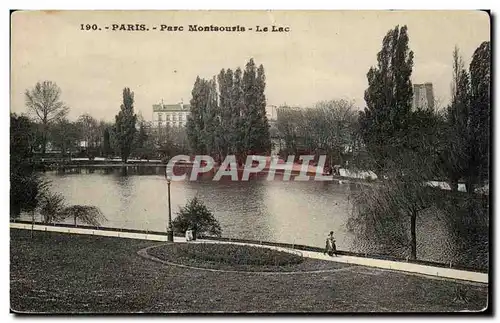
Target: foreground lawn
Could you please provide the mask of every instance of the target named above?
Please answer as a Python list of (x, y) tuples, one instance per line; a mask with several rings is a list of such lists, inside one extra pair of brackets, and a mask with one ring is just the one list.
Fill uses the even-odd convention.
[(164, 312), (311, 312), (396, 311), (443, 311), (480, 310), (487, 305), (487, 286), (454, 282), (356, 266), (329, 273), (279, 274), (269, 275), (249, 273), (229, 273), (211, 272), (165, 265), (142, 258), (136, 254), (138, 250), (156, 244), (149, 241), (41, 232), (36, 232), (32, 240), (28, 230), (11, 230), (11, 309), (20, 312), (76, 313), (133, 312), (159, 313)]
[(320, 260), (302, 257), (296, 254), (264, 248), (232, 244), (204, 243), (174, 243), (148, 248), (147, 254), (170, 263), (179, 264), (193, 267), (232, 271), (269, 272), (296, 272), (329, 271), (352, 266), (341, 263)]

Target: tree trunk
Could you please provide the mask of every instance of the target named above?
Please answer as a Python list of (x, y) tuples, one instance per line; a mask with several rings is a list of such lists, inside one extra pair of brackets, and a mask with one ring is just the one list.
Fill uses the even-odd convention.
[(411, 215), (411, 229), (410, 227), (411, 233), (411, 259), (415, 260), (417, 259), (416, 240), (416, 218), (417, 214), (414, 210)]
[(74, 225), (76, 228), (77, 224), (76, 220), (77, 220), (76, 216), (74, 216)]

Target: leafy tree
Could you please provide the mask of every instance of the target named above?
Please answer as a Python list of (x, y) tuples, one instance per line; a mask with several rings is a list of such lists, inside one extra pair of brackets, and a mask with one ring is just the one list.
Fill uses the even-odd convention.
[(244, 102), (244, 110), (242, 114), (243, 118), (242, 126), (244, 133), (244, 153), (256, 154), (269, 153), (270, 147), (269, 126), (265, 109), (266, 105), (265, 90), (265, 76), (264, 69), (262, 65), (257, 69), (253, 59), (250, 59), (246, 66), (243, 76), (242, 83)]
[(149, 137), (146, 128), (146, 123), (141, 114), (138, 119), (139, 125), (139, 130), (136, 134), (134, 145), (135, 154), (140, 158), (144, 158), (149, 159), (149, 156), (151, 153), (147, 146)]
[(136, 131), (136, 123), (137, 117), (134, 113), (134, 93), (128, 88), (124, 88), (123, 93), (123, 102), (120, 108), (120, 112), (116, 115), (115, 120), (114, 133), (116, 137), (117, 143), (120, 153), (123, 162), (127, 162), (127, 160), (131, 153), (132, 149), (133, 142)]
[(313, 109), (308, 109), (307, 112), (310, 116), (305, 118), (309, 124), (303, 133), (310, 138), (310, 147), (318, 153), (325, 154), (330, 158), (330, 164), (333, 164), (334, 160), (337, 164), (343, 165), (343, 161), (347, 151), (355, 144), (352, 137), (354, 124), (357, 122), (354, 110), (354, 103), (344, 100), (333, 100), (329, 101), (324, 101), (317, 103)]
[[(406, 26), (401, 27), (397, 26), (384, 36), (382, 48), (377, 56), (378, 66), (371, 67), (367, 75), (369, 87), (365, 92), (365, 99), (367, 106), (364, 111), (360, 113), (360, 123), (362, 135), (368, 151), (374, 158), (375, 170), (379, 172), (383, 171), (388, 158), (391, 151), (398, 153), (386, 144), (389, 139), (398, 137), (405, 138), (400, 134), (405, 133), (411, 109), (412, 97), (412, 89), (411, 76), (413, 65), (413, 52), (408, 48), (409, 39)], [(403, 147), (405, 143), (397, 140), (394, 144), (398, 147)]]
[(398, 26), (389, 32), (384, 39), (382, 49), (378, 55), (378, 67), (370, 69), (368, 76), (369, 86), (365, 93), (367, 107), (360, 117), (360, 127), (368, 152), (368, 158), (378, 171), (386, 175), (384, 180), (371, 187), (365, 188), (358, 194), (354, 194), (354, 214), (351, 220), (351, 226), (363, 232), (373, 233), (382, 232), (378, 237), (383, 240), (387, 233), (396, 228), (401, 228), (400, 240), (407, 239), (410, 257), (416, 260), (417, 252), (416, 223), (419, 216), (427, 209), (433, 206), (435, 193), (428, 186), (428, 181), (435, 179), (440, 173), (439, 163), (442, 120), (432, 108), (411, 110), (412, 88), (410, 79), (413, 62), (413, 52), (409, 51), (407, 29), (405, 25), (400, 30)]
[(218, 138), (218, 144), (221, 149), (221, 159), (224, 159), (226, 155), (234, 150), (234, 138), (233, 140), (234, 133), (232, 116), (232, 107), (233, 103), (231, 99), (231, 93), (233, 85), (233, 73), (231, 69), (226, 70), (222, 69), (217, 78), (219, 89), (219, 112), (220, 118), (217, 136)]
[(490, 127), (490, 112), (491, 64), (491, 55), (490, 42), (485, 41), (474, 52), (469, 69), (470, 73), (471, 95), (470, 124), (469, 131), (471, 142), (470, 158), (467, 180), (467, 191), (473, 193), (476, 185), (488, 179), (489, 171), (489, 159), (490, 153), (489, 149)]
[(271, 146), (269, 131), (269, 124), (266, 116), (265, 77), (263, 65), (256, 67), (254, 61), (250, 59), (243, 74), (239, 67), (234, 72), (230, 69), (222, 70), (218, 75), (210, 80), (197, 78), (193, 87), (191, 103), (191, 114), (188, 120), (186, 129), (192, 152), (212, 155), (217, 159), (222, 159), (229, 153), (237, 155), (240, 163), (245, 160), (248, 153), (269, 153)]
[(220, 146), (217, 137), (220, 132), (219, 130), (220, 124), (220, 116), (218, 102), (218, 98), (216, 86), (215, 76), (212, 80), (204, 82), (203, 91), (206, 99), (203, 114), (203, 123), (204, 127), (202, 133), (202, 140), (207, 154), (216, 157), (220, 156)]
[(277, 109), (277, 122), (276, 126), (278, 130), (278, 134), (280, 139), (283, 143), (283, 151), (284, 155), (282, 157), (286, 159), (290, 155), (296, 155), (299, 143), (298, 142), (299, 138), (302, 134), (301, 129), (301, 124), (303, 120), (303, 110), (286, 106), (282, 106)]
[(231, 121), (230, 125), (231, 141), (231, 145), (230, 143), (232, 153), (238, 157), (239, 164), (245, 163), (242, 157), (244, 149), (244, 138), (245, 134), (244, 129), (244, 113), (245, 109), (244, 94), (242, 84), (242, 78), (243, 72), (239, 67), (234, 71), (231, 93)]
[(406, 148), (396, 147), (398, 154), (390, 151), (391, 159), (386, 160), (385, 167), (390, 176), (374, 185), (361, 186), (359, 191), (351, 195), (354, 207), (352, 216), (349, 220), (349, 228), (356, 233), (384, 246), (393, 245), (397, 241), (411, 259), (417, 259), (417, 239), (416, 230), (418, 218), (424, 214), (426, 210), (436, 205), (436, 189), (431, 188), (427, 183), (436, 177), (440, 171), (438, 165), (440, 131), (439, 126), (440, 120), (432, 110), (420, 110), (412, 113), (412, 117), (408, 121), (408, 128), (404, 138), (398, 138), (390, 140), (386, 143), (390, 148), (395, 141), (403, 140), (409, 144)]
[(10, 118), (10, 214), (13, 218), (19, 216), (22, 211), (33, 212), (38, 205), (43, 190), (46, 184), (35, 171), (32, 158), (33, 128), (32, 124), (28, 118), (24, 116), (19, 116), (11, 113)]
[(25, 91), (25, 103), (30, 113), (36, 121), (37, 120), (41, 125), (41, 135), (42, 155), (44, 155), (46, 151), (47, 139), (50, 126), (55, 122), (67, 115), (69, 108), (65, 106), (61, 99), (61, 90), (56, 83), (49, 81), (45, 81), (41, 83), (39, 81), (34, 88)]
[(184, 207), (181, 207), (176, 217), (172, 222), (173, 227), (175, 232), (184, 232), (190, 229), (193, 230), (194, 237), (201, 235), (210, 235), (221, 236), (221, 231), (220, 224), (209, 209), (196, 197), (188, 201)]
[(318, 101), (313, 107), (305, 109), (282, 107), (278, 108), (278, 116), (277, 127), (278, 135), (284, 143), (286, 158), (288, 154), (299, 155), (303, 153), (322, 155), (326, 155), (330, 164), (335, 163), (342, 164), (343, 160), (347, 153), (357, 144), (353, 136), (355, 127), (357, 122), (353, 103), (345, 100)]
[(187, 133), (191, 147), (194, 153), (214, 155), (221, 155), (222, 143), (218, 138), (220, 134), (220, 115), (215, 77), (211, 80), (201, 79), (198, 77), (193, 88), (191, 103), (191, 114), (188, 119), (187, 124)]
[(52, 143), (56, 148), (60, 149), (63, 157), (67, 156), (68, 149), (70, 153), (77, 148), (78, 142), (80, 138), (80, 131), (78, 125), (69, 121), (65, 118), (62, 118), (53, 125), (50, 132), (50, 138)]
[(255, 129), (253, 129), (254, 134), (257, 139), (257, 144), (251, 149), (255, 152), (261, 154), (269, 154), (271, 149), (271, 144), (269, 132), (269, 128), (270, 128), (266, 113), (266, 107), (267, 103), (265, 94), (266, 80), (263, 64), (260, 64), (257, 70), (256, 85), (256, 90), (257, 94), (256, 98), (257, 120)]
[(445, 147), (443, 151), (443, 168), (449, 180), (452, 191), (458, 191), (458, 181), (464, 177), (467, 167), (469, 156), (469, 131), (467, 130), (469, 126), (470, 92), (470, 87), (469, 76), (461, 56), (456, 46), (453, 53), (453, 73), (451, 87), (451, 103), (447, 108), (447, 112), (446, 116), (447, 120), (445, 133), (444, 137)]
[(204, 154), (206, 151), (203, 138), (204, 120), (204, 115), (203, 113), (206, 107), (208, 99), (206, 88), (206, 80), (202, 79), (198, 76), (194, 84), (192, 92), (192, 97), (190, 103), (190, 113), (186, 124), (186, 128), (192, 152), (196, 154)]
[(83, 114), (78, 118), (77, 123), (78, 127), (80, 131), (81, 137), (86, 143), (87, 153), (90, 157), (95, 157), (96, 153), (96, 149), (100, 146), (101, 136), (101, 132), (99, 128), (99, 122), (93, 117), (88, 114)]
[(183, 127), (176, 127), (172, 129), (171, 130), (170, 137), (170, 141), (176, 146), (179, 151), (179, 154), (188, 154), (189, 152), (189, 146), (187, 134), (186, 129)]
[(451, 103), (447, 110), (447, 118), (445, 138), (446, 146), (443, 153), (443, 167), (449, 180), (452, 190), (456, 191), (459, 179), (465, 179), (467, 192), (474, 194), (476, 185), (484, 182), (488, 177), (489, 155), (490, 103), (490, 55), (489, 42), (484, 42), (476, 49), (469, 68), (470, 74), (466, 69), (463, 61), (456, 47), (453, 54), (453, 65), (452, 98)]

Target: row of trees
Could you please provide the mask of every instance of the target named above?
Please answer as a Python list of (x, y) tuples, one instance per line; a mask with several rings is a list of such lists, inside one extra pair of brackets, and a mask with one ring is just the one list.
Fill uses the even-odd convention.
[(190, 112), (187, 123), (187, 134), (192, 152), (196, 154), (207, 154), (223, 160), (227, 154), (235, 154), (240, 160), (245, 159), (247, 154), (264, 154), (270, 152), (271, 146), (268, 121), (266, 116), (265, 77), (264, 67), (260, 65), (257, 69), (253, 59), (249, 59), (244, 71), (238, 67), (234, 72), (230, 69), (222, 69), (218, 76), (208, 80), (197, 77), (192, 92)]
[(85, 149), (89, 154), (98, 155), (104, 155), (111, 153), (109, 131), (112, 125), (103, 121), (98, 121), (88, 114), (83, 114), (74, 122), (69, 121), (67, 117), (70, 108), (65, 105), (61, 98), (62, 91), (56, 83), (49, 81), (39, 82), (32, 88), (25, 91), (25, 102), (30, 119), (31, 125), (29, 130), (31, 134), (30, 148), (33, 152), (40, 151), (44, 156), (50, 143), (53, 149), (61, 151), (62, 156), (67, 156), (68, 152), (74, 152), (79, 150), (81, 142), (85, 142)]
[[(88, 115), (83, 115), (75, 122), (69, 122), (66, 117), (69, 109), (61, 99), (61, 90), (55, 83), (48, 81), (37, 83), (34, 88), (25, 91), (26, 104), (30, 117), (22, 115), (10, 114), (10, 212), (12, 217), (17, 217), (23, 212), (31, 212), (33, 219), (36, 211), (43, 215), (43, 222), (52, 222), (60, 218), (73, 217), (76, 225), (76, 219), (78, 218), (87, 223), (95, 224), (102, 220), (102, 215), (98, 209), (92, 206), (65, 206), (64, 199), (59, 193), (50, 191), (50, 182), (44, 179), (35, 169), (34, 154), (40, 146), (42, 155), (46, 153), (48, 141), (51, 142), (65, 154), (67, 150), (72, 150), (79, 140), (86, 140), (89, 146), (96, 146), (100, 139), (98, 122)], [(104, 150), (109, 149), (110, 143), (109, 127), (104, 126), (103, 136)], [(120, 127), (125, 119), (120, 113), (117, 119), (118, 126), (113, 127), (113, 133), (120, 134), (117, 130), (122, 131), (127, 127)], [(124, 148), (124, 141), (131, 138), (123, 135), (117, 137), (117, 144), (120, 148)], [(126, 125), (135, 127), (135, 114), (133, 122)], [(124, 91), (124, 98), (131, 93)], [(123, 100), (130, 107), (130, 101)]]
[(74, 121), (69, 121), (67, 117), (69, 109), (61, 99), (61, 90), (56, 83), (49, 81), (38, 83), (32, 88), (26, 91), (25, 96), (29, 119), (30, 149), (34, 152), (41, 152), (42, 156), (46, 153), (49, 146), (54, 150), (60, 151), (62, 157), (71, 157), (72, 153), (82, 154), (89, 157), (102, 156), (102, 157), (121, 156), (125, 160), (132, 155), (137, 157), (148, 158), (159, 157), (176, 153), (184, 153), (188, 151), (187, 135), (183, 128), (172, 128), (167, 125), (159, 127), (153, 127), (140, 115), (135, 114), (133, 105), (134, 101), (133, 92), (126, 88), (123, 93), (123, 99), (120, 111), (114, 123), (110, 122), (100, 121), (88, 114), (83, 114)]
[(357, 129), (357, 117), (353, 103), (345, 100), (333, 100), (327, 101), (319, 102), (310, 108), (304, 109), (281, 106), (277, 111), (276, 136), (282, 144), (280, 155), (285, 158), (289, 155), (311, 154), (320, 155), (327, 155), (327, 162), (331, 165), (344, 163), (344, 159), (354, 152), (359, 151), (361, 142)]
[(355, 210), (349, 226), (358, 233), (374, 237), (388, 237), (387, 233), (401, 229), (409, 222), (409, 245), (411, 258), (416, 258), (416, 219), (430, 208), (439, 207), (439, 203), (457, 196), (431, 190), (428, 181), (444, 178), (450, 183), (453, 191), (457, 191), (458, 181), (466, 181), (468, 195), (474, 195), (475, 188), (487, 180), (489, 160), (488, 152), (490, 100), (490, 43), (485, 41), (474, 53), (468, 72), (465, 68), (457, 48), (453, 54), (452, 100), (449, 106), (441, 111), (432, 108), (412, 109), (413, 95), (411, 77), (413, 66), (413, 53), (408, 47), (409, 39), (407, 27), (396, 26), (384, 37), (381, 51), (377, 55), (378, 65), (369, 69), (367, 76), (369, 86), (365, 93), (366, 108), (359, 115), (359, 125), (360, 133), (368, 154), (354, 165), (360, 168), (375, 170), (379, 176), (385, 179), (378, 185), (365, 188), (353, 197)]

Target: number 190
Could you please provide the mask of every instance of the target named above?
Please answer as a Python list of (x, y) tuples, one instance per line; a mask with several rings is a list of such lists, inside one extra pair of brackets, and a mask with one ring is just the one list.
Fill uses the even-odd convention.
[(98, 30), (98, 28), (97, 24), (81, 24), (81, 30), (88, 30), (86, 31), (93, 30)]

